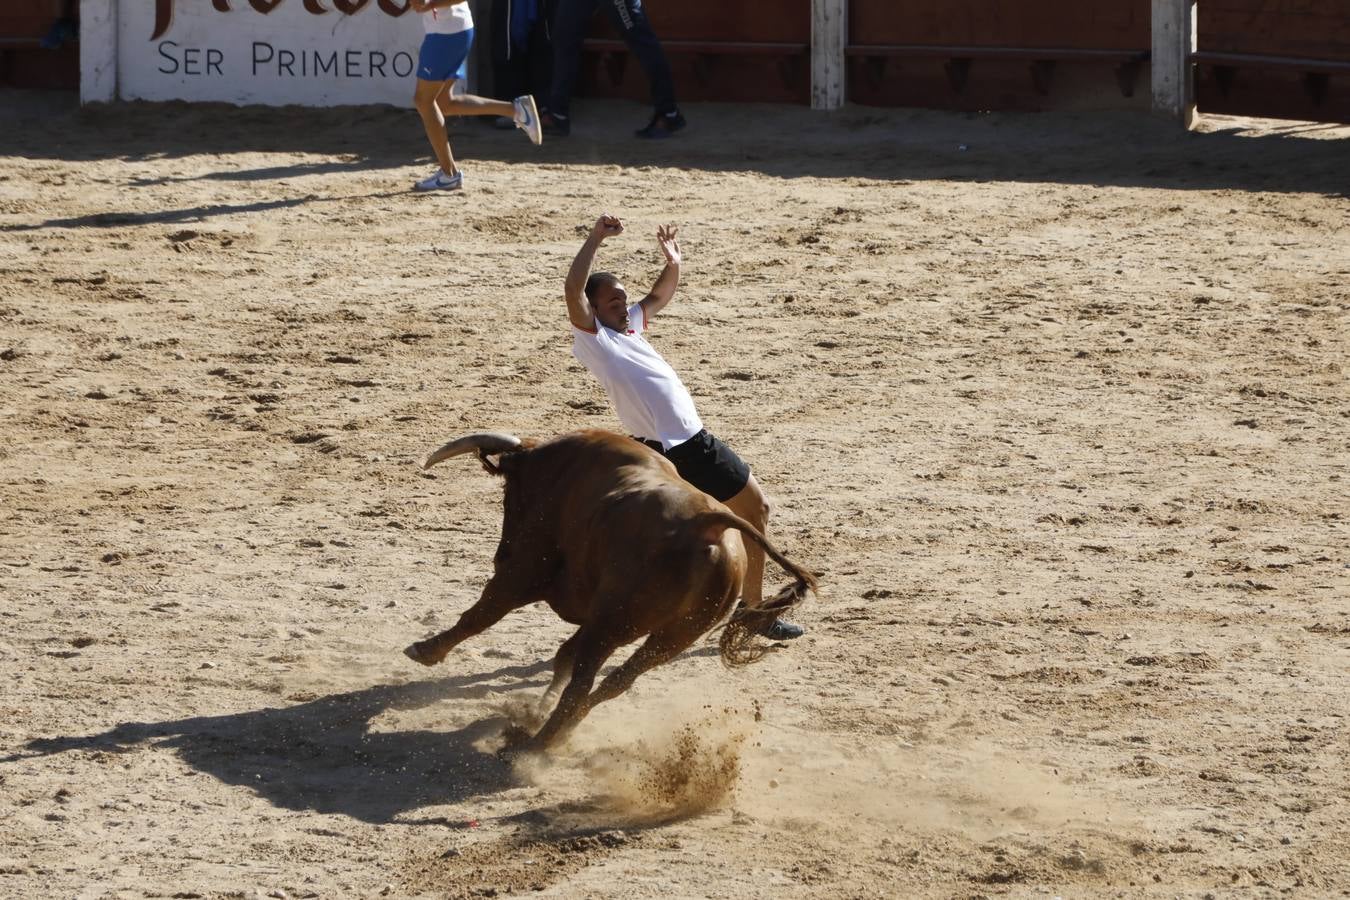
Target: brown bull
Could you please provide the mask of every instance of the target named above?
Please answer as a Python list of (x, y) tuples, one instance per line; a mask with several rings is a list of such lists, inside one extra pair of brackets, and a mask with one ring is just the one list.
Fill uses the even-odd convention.
[[(449, 442), (428, 456), (423, 469), (456, 455), (476, 452), (487, 471), (504, 476), (504, 518), (492, 576), (478, 600), (451, 629), (407, 647), (406, 655), (423, 665), (435, 665), (457, 644), (489, 628), (513, 610), (541, 600), (579, 630), (562, 644), (555, 658), (553, 680), (542, 701), (544, 710), (557, 703), (539, 731), (520, 750), (543, 750), (571, 730), (595, 705), (625, 692), (640, 674), (677, 656), (733, 611), (747, 566), (742, 537), (755, 542), (796, 580), (757, 609), (740, 608), (729, 620), (720, 640), (723, 661), (735, 666), (758, 659), (765, 651), (754, 643), (757, 632), (815, 588), (815, 577), (786, 559), (752, 525), (682, 479), (669, 461), (630, 437), (587, 429), (538, 444), (498, 433), (476, 433)], [(617, 649), (646, 636), (646, 641), (592, 692), (600, 668)]]

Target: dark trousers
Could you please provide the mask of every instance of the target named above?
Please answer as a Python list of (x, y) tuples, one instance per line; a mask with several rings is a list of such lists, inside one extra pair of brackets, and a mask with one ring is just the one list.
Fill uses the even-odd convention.
[(532, 93), (543, 104), (547, 102), (553, 71), (552, 18), (556, 0), (539, 0), (537, 17), (523, 41), (512, 35), (511, 20), (513, 0), (495, 0), (491, 8), (491, 38), (494, 97), (511, 98)]
[(673, 78), (670, 67), (659, 40), (651, 27), (640, 0), (558, 0), (554, 23), (554, 62), (553, 79), (548, 105), (549, 111), (564, 116), (568, 113), (580, 63), (582, 45), (589, 20), (598, 8), (605, 12), (633, 55), (637, 58), (649, 81), (653, 104), (658, 115), (677, 111)]

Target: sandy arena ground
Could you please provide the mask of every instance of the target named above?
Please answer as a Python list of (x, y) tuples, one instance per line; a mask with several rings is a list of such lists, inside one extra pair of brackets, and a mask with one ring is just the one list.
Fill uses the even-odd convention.
[[(415, 196), (406, 187), (430, 170), (415, 115), (397, 110), (302, 111), (130, 105), (79, 113), (67, 98), (5, 93), (0, 107), (0, 897), (429, 897), (679, 898), (1341, 896), (1350, 895), (1350, 459), (1350, 326), (1350, 129), (1214, 118), (1192, 136), (1140, 115), (973, 116), (892, 110), (692, 107), (688, 134), (651, 146), (627, 137), (644, 112), (630, 103), (582, 106), (575, 136), (541, 147), (471, 122), (451, 128), (470, 186), (462, 195)], [(451, 623), (487, 578), (500, 522), (500, 484), (463, 459), (422, 475), (413, 463), (446, 438), (486, 428), (544, 437), (582, 426), (618, 427), (598, 386), (572, 358), (559, 286), (587, 227), (602, 210), (623, 215), (630, 229), (600, 259), (641, 288), (659, 271), (656, 225), (678, 223), (686, 259), (682, 289), (650, 338), (685, 377), (708, 424), (750, 462), (776, 502), (771, 534), (791, 558), (821, 573), (822, 591), (798, 612), (810, 634), (748, 669), (729, 671), (702, 645), (599, 710), (550, 759), (513, 767), (494, 755), (504, 724), (545, 687), (549, 657), (568, 631), (546, 608), (524, 609), (428, 671), (403, 657), (402, 646)]]

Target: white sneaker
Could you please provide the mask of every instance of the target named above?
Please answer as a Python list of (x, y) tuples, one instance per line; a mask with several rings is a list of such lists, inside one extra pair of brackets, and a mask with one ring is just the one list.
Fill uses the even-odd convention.
[(523, 129), (533, 144), (540, 145), (542, 141), (542, 129), (534, 98), (530, 95), (524, 95), (513, 100), (515, 112), (514, 119), (517, 128)]
[(421, 191), (446, 190), (458, 190), (462, 188), (463, 180), (463, 170), (459, 170), (452, 176), (446, 175), (443, 170), (438, 169), (433, 175), (414, 184), (414, 190)]

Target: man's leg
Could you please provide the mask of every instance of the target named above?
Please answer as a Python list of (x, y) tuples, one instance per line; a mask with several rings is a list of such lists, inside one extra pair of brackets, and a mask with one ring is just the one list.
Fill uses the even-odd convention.
[(430, 81), (418, 79), (416, 85), (414, 104), (422, 120), (427, 138), (443, 172), (448, 176), (454, 176), (456, 168), (445, 130), (445, 122), (438, 100), (441, 94), (449, 94), (450, 81)]
[(522, 129), (534, 144), (541, 143), (541, 132), (538, 114), (532, 96), (526, 95), (509, 102), (465, 94), (456, 95), (449, 88), (436, 98), (438, 109), (443, 115), (472, 116), (492, 116), (503, 117), (514, 122), (515, 127)]
[[(743, 489), (724, 503), (730, 510), (748, 521), (767, 537), (767, 523), (772, 508), (752, 473)], [(762, 548), (755, 542), (747, 538), (743, 540), (747, 558), (747, 568), (742, 590), (742, 602), (748, 607), (757, 607), (762, 601), (764, 569), (766, 556)], [(773, 640), (788, 640), (803, 636), (804, 630), (799, 626), (777, 618), (760, 633)]]
[(552, 82), (547, 107), (548, 113), (560, 124), (567, 121), (570, 111), (570, 100), (574, 89), (580, 62), (581, 49), (588, 21), (594, 10), (597, 0), (559, 0), (555, 14), (553, 32), (553, 47), (554, 61)]
[(659, 40), (651, 27), (642, 5), (642, 0), (600, 0), (606, 12), (630, 50), (637, 58), (649, 81), (655, 111), (659, 115), (668, 115), (677, 112), (673, 78), (669, 64)]
[(531, 30), (526, 62), (527, 90), (546, 104), (550, 98), (554, 64), (554, 53), (553, 26), (556, 4), (555, 0), (541, 0), (538, 19)]
[[(754, 476), (750, 475), (748, 482), (742, 490), (724, 503), (730, 510), (753, 525), (767, 537), (767, 524), (771, 508)], [(742, 600), (751, 607), (758, 606), (762, 601), (765, 554), (762, 548), (752, 540), (744, 539), (744, 543), (747, 559), (747, 569), (742, 591)]]
[(451, 90), (447, 90), (437, 97), (438, 108), (446, 116), (497, 116), (514, 117), (515, 109), (513, 102), (491, 99), (469, 94), (454, 95)]
[[(702, 431), (685, 442), (662, 452), (675, 466), (682, 478), (714, 498), (725, 498), (729, 492), (736, 491), (729, 498), (720, 500), (732, 511), (767, 537), (767, 525), (771, 510), (770, 504), (746, 463), (729, 447), (708, 432)], [(745, 606), (754, 607), (762, 605), (764, 568), (766, 555), (760, 546), (747, 537), (742, 537), (747, 559), (746, 573), (741, 589), (741, 599)], [(771, 639), (782, 640), (801, 636), (805, 632), (799, 627), (775, 618), (762, 633)]]
[(508, 16), (512, 4), (502, 2), (492, 3), (490, 10), (490, 41), (494, 92), (512, 97), (529, 92), (520, 76), (521, 64), (525, 56), (524, 48), (513, 45), (510, 22)]

